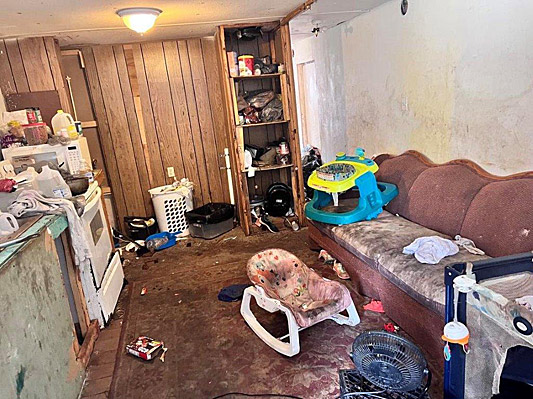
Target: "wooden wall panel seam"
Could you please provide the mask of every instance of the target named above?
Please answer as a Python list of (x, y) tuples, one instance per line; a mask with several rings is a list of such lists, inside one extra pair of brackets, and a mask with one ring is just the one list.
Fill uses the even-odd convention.
[(175, 124), (174, 111), (171, 100), (171, 93), (167, 73), (162, 42), (142, 43), (143, 56), (150, 102), (153, 114), (156, 134), (159, 144), (164, 173), (168, 167), (174, 167), (175, 172), (178, 176), (183, 175), (183, 164), (177, 129)]
[(209, 174), (207, 170), (207, 166), (203, 160), (205, 160), (205, 155), (203, 147), (199, 117), (197, 106), (197, 99), (195, 95), (191, 67), (188, 50), (187, 41), (183, 40), (178, 41), (178, 49), (185, 86), (186, 99), (193, 136), (195, 150), (197, 154), (197, 166), (204, 204), (211, 201), (209, 186)]
[(217, 201), (222, 201), (225, 196), (226, 189), (225, 191), (224, 179), (220, 172), (221, 163), (219, 159), (220, 155), (223, 154), (223, 150), (224, 146), (219, 143), (219, 139), (217, 138), (215, 118), (215, 106), (216, 100), (213, 101), (212, 97), (215, 93), (214, 87), (209, 90), (208, 68), (213, 68), (210, 66), (206, 65), (204, 46), (204, 41), (199, 39), (200, 53), (202, 59), (203, 71), (203, 79), (206, 83), (207, 91), (208, 107), (211, 124), (211, 133), (213, 137), (214, 151), (214, 161), (213, 159), (214, 166), (218, 168), (218, 173), (216, 173), (220, 187), (219, 198)]
[(4, 97), (10, 94), (16, 93), (17, 91), (9, 58), (4, 40), (2, 39), (0, 42), (0, 88), (2, 92)]
[[(196, 180), (198, 170), (196, 153), (194, 149), (194, 143), (192, 135), (192, 131), (186, 99), (185, 90), (178, 49), (178, 45), (176, 41), (164, 41), (163, 45), (167, 67), (167, 72), (170, 86), (176, 124), (180, 138), (180, 145), (182, 149), (182, 158), (186, 177), (192, 181)], [(202, 190), (195, 189), (193, 192), (193, 197), (195, 201), (202, 202)], [(197, 182), (198, 187), (202, 182)]]
[(143, 114), (144, 128), (148, 151), (150, 154), (150, 159), (153, 182), (155, 186), (160, 186), (166, 184), (166, 176), (161, 155), (160, 143), (157, 136), (157, 132), (154, 118), (154, 114), (150, 98), (150, 93), (148, 83), (146, 76), (146, 71), (144, 57), (142, 48), (140, 44), (136, 44), (132, 46), (134, 55), (134, 61), (139, 87), (139, 91), (141, 102), (141, 106)]
[(83, 48), (82, 53), (85, 60), (87, 77), (91, 100), (97, 121), (99, 126), (98, 131), (99, 136), (109, 181), (111, 187), (113, 199), (113, 204), (116, 211), (117, 226), (122, 227), (123, 218), (127, 213), (126, 201), (123, 193), (115, 157), (114, 156), (114, 149), (111, 141), (109, 137), (109, 128), (105, 106), (102, 96), (102, 91), (100, 85), (92, 48)]
[(118, 76), (129, 132), (129, 137), (133, 147), (134, 156), (134, 160), (141, 188), (141, 192), (144, 202), (145, 213), (137, 216), (145, 216), (153, 214), (153, 210), (151, 197), (148, 191), (150, 188), (150, 180), (143, 149), (138, 118), (135, 109), (130, 79), (127, 68), (123, 47), (117, 44), (113, 49)]
[(17, 39), (6, 39), (5, 42), (6, 48), (10, 63), (15, 83), (17, 93), (30, 92), (28, 80), (23, 64), (22, 56), (20, 51), (19, 44)]
[(196, 100), (201, 130), (202, 140), (206, 165), (209, 172), (209, 188), (212, 201), (220, 201), (223, 196), (222, 189), (222, 183), (220, 178), (217, 149), (212, 116), (210, 100), (207, 85), (207, 79), (205, 73), (205, 63), (204, 63), (200, 39), (188, 40), (189, 55), (191, 55), (191, 47), (193, 57), (190, 59)]
[(124, 102), (117, 69), (115, 55), (111, 46), (94, 46), (93, 51), (94, 57), (102, 91), (104, 103), (108, 117), (110, 138), (115, 148), (119, 148), (123, 151), (115, 151), (114, 155), (117, 161), (117, 165), (120, 175), (121, 184), (124, 192), (128, 192), (129, 201), (126, 203), (128, 215), (135, 215), (142, 216), (145, 211), (140, 179), (136, 168), (132, 168), (130, 163), (133, 157), (133, 162), (135, 165), (133, 145), (129, 139), (129, 132), (124, 132), (128, 127)]
[(64, 77), (62, 72), (61, 59), (58, 54), (59, 48), (57, 42), (51, 37), (45, 37), (44, 40), (45, 49), (47, 54), (53, 81), (55, 88), (58, 92), (62, 108), (65, 112), (73, 114), (70, 100), (67, 90)]
[(164, 64), (165, 66), (166, 78), (168, 86), (170, 97), (170, 101), (172, 105), (172, 114), (174, 122), (175, 129), (175, 133), (178, 145), (180, 157), (179, 158), (181, 162), (181, 174), (185, 177), (185, 162), (183, 158), (183, 154), (180, 134), (179, 133), (179, 129), (178, 124), (176, 118), (174, 103), (174, 98), (172, 94), (172, 86), (170, 81), (169, 66), (164, 44), (164, 42), (161, 42), (161, 46), (162, 50)]
[(25, 70), (28, 82), (29, 88), (31, 92), (37, 91), (54, 90), (56, 89), (52, 76), (52, 72), (50, 66), (50, 61), (47, 54), (43, 37), (32, 37), (30, 38), (26, 38), (18, 39), (19, 48), (23, 62), (23, 66)]

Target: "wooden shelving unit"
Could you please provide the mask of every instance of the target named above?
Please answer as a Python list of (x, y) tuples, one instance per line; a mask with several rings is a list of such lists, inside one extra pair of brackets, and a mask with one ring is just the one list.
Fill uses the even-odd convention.
[[(238, 213), (241, 226), (246, 234), (251, 234), (250, 197), (259, 195), (264, 196), (271, 183), (283, 182), (292, 188), (294, 203), (293, 208), (301, 223), (306, 223), (303, 211), (304, 206), (303, 181), (297, 120), (290, 36), (288, 25), (280, 25), (279, 21), (260, 24), (243, 24), (219, 27), (216, 34), (217, 49), (220, 66), (220, 75), (224, 97), (224, 107), (226, 115), (225, 126), (231, 147), (230, 151), (232, 171)], [(238, 112), (238, 95), (258, 89), (272, 90), (280, 96), (283, 107), (283, 120), (253, 124), (241, 124)], [(256, 168), (256, 174), (250, 178), (244, 165), (244, 154), (245, 144), (263, 147), (282, 138), (288, 142), (291, 154), (291, 163), (286, 165), (272, 165)], [(227, 55), (228, 51), (236, 51), (238, 55), (250, 54), (256, 57), (270, 56), (273, 63), (285, 65), (285, 72), (280, 73), (232, 77), (229, 72)], [(251, 41), (238, 40), (235, 33), (238, 28), (262, 26), (263, 35)]]

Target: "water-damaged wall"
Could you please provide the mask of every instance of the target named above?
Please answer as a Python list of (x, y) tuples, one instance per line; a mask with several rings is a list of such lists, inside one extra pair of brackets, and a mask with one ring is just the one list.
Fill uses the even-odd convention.
[[(533, 2), (525, 0), (502, 0), (498, 2), (481, 0), (411, 0), (407, 15), (401, 15), (398, 1), (391, 1), (367, 13), (311, 38), (295, 42), (295, 63), (312, 60), (316, 62), (317, 82), (321, 96), (319, 110), (322, 141), (339, 150), (351, 150), (358, 146), (364, 147), (369, 154), (402, 152), (408, 149), (419, 150), (438, 163), (457, 158), (469, 158), (493, 173), (504, 174), (533, 169), (533, 28)], [(329, 148), (326, 153), (333, 156)]]
[(85, 374), (83, 364), (77, 361), (73, 345), (75, 338), (73, 331), (73, 324), (58, 257), (52, 236), (45, 231), (40, 237), (33, 240), (10, 261), (0, 267), (0, 346), (2, 350), (0, 357), (0, 398), (19, 399), (41, 398), (45, 399), (68, 399), (78, 397)]

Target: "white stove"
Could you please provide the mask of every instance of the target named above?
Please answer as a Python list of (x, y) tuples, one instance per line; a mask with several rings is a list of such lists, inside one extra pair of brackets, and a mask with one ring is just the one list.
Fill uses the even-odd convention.
[(95, 288), (100, 308), (100, 314), (96, 315), (90, 315), (91, 318), (98, 318), (102, 327), (109, 319), (114, 310), (123, 285), (124, 276), (120, 256), (118, 252), (113, 253), (113, 243), (103, 206), (103, 201), (102, 190), (96, 181), (90, 184), (88, 189), (84, 195), (86, 202), (84, 212), (81, 217), (85, 230), (91, 254), (91, 269), (92, 279), (85, 279), (85, 281), (92, 281), (94, 288), (89, 290), (84, 288), (84, 292), (94, 292)]

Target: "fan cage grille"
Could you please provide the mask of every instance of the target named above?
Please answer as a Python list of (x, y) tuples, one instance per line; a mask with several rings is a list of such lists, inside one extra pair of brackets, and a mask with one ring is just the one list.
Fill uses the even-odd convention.
[[(365, 379), (357, 370), (339, 370), (340, 395), (353, 394), (364, 392), (377, 392), (382, 390), (382, 388)], [(376, 399), (377, 396), (389, 399), (430, 399), (429, 394), (424, 391), (424, 387), (420, 386), (416, 390), (405, 392), (387, 390), (374, 396), (368, 395), (347, 396), (359, 399)]]
[(357, 369), (364, 378), (381, 388), (396, 391), (412, 391), (420, 386), (425, 374), (426, 362), (421, 352), (414, 344), (402, 337), (388, 332), (374, 331), (360, 334), (355, 340), (352, 346), (352, 359)]

